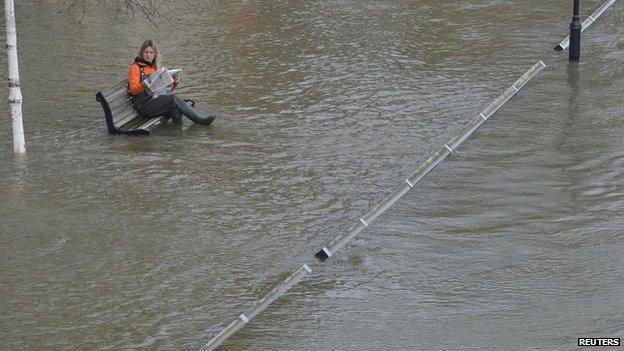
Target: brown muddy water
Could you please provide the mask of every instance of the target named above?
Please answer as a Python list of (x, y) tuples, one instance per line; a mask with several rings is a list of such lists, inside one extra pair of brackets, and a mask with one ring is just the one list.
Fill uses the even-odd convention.
[[(0, 350), (196, 350), (301, 264), (315, 262), (313, 254), (354, 222), (539, 59), (549, 66), (411, 192), (340, 252), (229, 340), (226, 350), (573, 350), (579, 337), (624, 337), (624, 15), (624, 1), (618, 1), (583, 35), (582, 62), (574, 66), (552, 48), (567, 35), (572, 1), (352, 1), (247, 1), (171, 2), (163, 12), (174, 18), (156, 28), (138, 16), (133, 20), (98, 9), (83, 15), (59, 13), (49, 2), (19, 1), (16, 8), (27, 150), (26, 158), (13, 157), (8, 103), (0, 104), (4, 122), (0, 126)], [(212, 107), (223, 114), (212, 126), (165, 126), (149, 137), (109, 136), (93, 93), (123, 78), (141, 42), (148, 37), (159, 41), (165, 64), (184, 69), (180, 94), (198, 101), (199, 111)], [(582, 0), (582, 13), (587, 16), (602, 2)], [(1, 54), (0, 72), (7, 72), (5, 54)]]

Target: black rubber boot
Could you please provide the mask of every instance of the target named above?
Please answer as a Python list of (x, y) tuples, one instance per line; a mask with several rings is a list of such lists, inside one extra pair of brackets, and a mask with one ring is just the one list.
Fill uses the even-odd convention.
[(182, 125), (183, 123), (182, 115), (180, 111), (176, 108), (174, 108), (169, 114), (169, 115), (171, 118), (174, 125)]
[(197, 112), (189, 105), (182, 99), (176, 96), (175, 97), (175, 102), (176, 106), (181, 113), (188, 118), (194, 122), (200, 124), (205, 125), (209, 125), (217, 117), (213, 116), (204, 117)]

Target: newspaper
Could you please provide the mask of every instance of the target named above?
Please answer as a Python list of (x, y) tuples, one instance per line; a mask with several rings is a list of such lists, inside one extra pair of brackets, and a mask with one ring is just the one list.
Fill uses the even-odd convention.
[(174, 81), (173, 76), (179, 75), (180, 69), (173, 69), (169, 70), (164, 67), (162, 67), (155, 72), (144, 79), (144, 83), (151, 94), (154, 98), (162, 95), (166, 95), (171, 93), (172, 85)]

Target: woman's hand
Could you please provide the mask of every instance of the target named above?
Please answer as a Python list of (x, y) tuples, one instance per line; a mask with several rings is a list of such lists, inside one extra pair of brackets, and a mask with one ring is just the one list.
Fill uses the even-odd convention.
[(175, 90), (177, 87), (180, 81), (180, 79), (178, 75), (174, 75), (173, 77), (172, 75), (173, 81), (173, 83), (171, 85), (171, 91)]

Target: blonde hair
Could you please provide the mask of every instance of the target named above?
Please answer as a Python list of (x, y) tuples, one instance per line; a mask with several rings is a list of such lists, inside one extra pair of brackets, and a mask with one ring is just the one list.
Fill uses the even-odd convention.
[(154, 41), (152, 40), (146, 40), (140, 48), (138, 56), (142, 58), (143, 57), (143, 53), (147, 47), (151, 47), (154, 51), (155, 55), (154, 56), (153, 65), (157, 68), (155, 69), (159, 69), (161, 64), (161, 58), (157, 47)]

